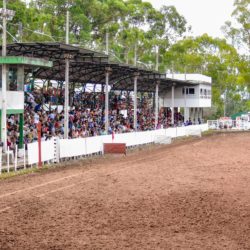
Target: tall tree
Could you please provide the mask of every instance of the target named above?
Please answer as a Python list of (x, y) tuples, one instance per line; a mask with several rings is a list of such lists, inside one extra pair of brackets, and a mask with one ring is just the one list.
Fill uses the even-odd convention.
[[(234, 47), (229, 44), (223, 39), (209, 37), (207, 34), (196, 38), (188, 38), (178, 42), (171, 47), (164, 55), (164, 60), (167, 67), (170, 71), (181, 73), (202, 73), (211, 77), (213, 81), (212, 90), (212, 102), (217, 111), (216, 116), (223, 115), (224, 104), (225, 100), (223, 97), (227, 94), (227, 102), (232, 104), (227, 113), (228, 115), (234, 112), (244, 108), (245, 98), (244, 93), (249, 86), (244, 76), (247, 71), (247, 62), (243, 60)], [(239, 103), (236, 106), (235, 103)]]
[(222, 28), (226, 37), (231, 40), (231, 42), (233, 45), (238, 47), (239, 49), (247, 51), (250, 56), (250, 4), (249, 0), (235, 0), (234, 4), (235, 8), (232, 14), (233, 21), (227, 21), (223, 27)]

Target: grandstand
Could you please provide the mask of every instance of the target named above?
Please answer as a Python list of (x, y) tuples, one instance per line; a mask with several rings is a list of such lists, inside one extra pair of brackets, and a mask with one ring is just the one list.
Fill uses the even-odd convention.
[[(92, 136), (108, 135), (114, 133), (121, 133), (141, 131), (152, 131), (156, 129), (165, 129), (169, 127), (197, 124), (201, 123), (201, 115), (197, 117), (190, 112), (190, 118), (185, 111), (185, 117), (180, 111), (181, 104), (186, 100), (186, 110), (189, 106), (189, 95), (192, 88), (199, 90), (204, 82), (185, 79), (172, 78), (158, 72), (138, 67), (110, 62), (107, 55), (86, 49), (60, 43), (16, 43), (7, 45), (7, 57), (11, 65), (9, 68), (8, 95), (18, 94), (21, 98), (9, 98), (9, 107), (15, 103), (24, 114), (24, 122), (19, 123), (19, 119), (23, 115), (16, 112), (9, 113), (8, 122), (7, 145), (11, 150), (15, 150), (17, 142), (21, 151), (24, 142), (27, 150), (29, 144), (38, 140), (37, 124), (41, 122), (41, 137), (43, 141), (56, 137), (60, 139), (65, 138), (84, 138)], [(70, 57), (69, 70), (69, 112), (64, 113), (65, 101), (65, 59)], [(24, 66), (13, 62), (14, 58), (27, 61)], [(182, 89), (190, 90), (184, 97), (179, 95)], [(202, 96), (197, 94), (198, 101), (197, 109), (199, 109)], [(10, 85), (15, 82), (19, 88), (10, 88)], [(68, 121), (68, 134), (65, 130), (65, 120)], [(92, 92), (86, 89), (87, 85), (92, 85)], [(18, 77), (17, 71), (22, 71), (22, 78)], [(38, 81), (40, 86), (35, 86)]]

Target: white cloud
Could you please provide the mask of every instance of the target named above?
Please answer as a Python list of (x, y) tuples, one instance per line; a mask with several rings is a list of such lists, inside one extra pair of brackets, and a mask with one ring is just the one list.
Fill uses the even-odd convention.
[(234, 8), (233, 6), (234, 0), (143, 0), (152, 3), (154, 7), (159, 9), (163, 5), (174, 5), (179, 13), (185, 17), (188, 22), (188, 24), (192, 26), (193, 34), (194, 36), (198, 36), (206, 33), (214, 37), (224, 37), (221, 31), (221, 27), (226, 21), (231, 19), (231, 14)]

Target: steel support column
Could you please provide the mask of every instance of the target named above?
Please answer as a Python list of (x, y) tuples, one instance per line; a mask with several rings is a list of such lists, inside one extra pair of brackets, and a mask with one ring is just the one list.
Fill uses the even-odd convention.
[(68, 139), (69, 129), (69, 62), (70, 56), (71, 55), (67, 54), (65, 56), (65, 92), (64, 109), (64, 139)]
[(108, 134), (109, 124), (109, 88), (108, 90), (109, 86), (109, 76), (111, 72), (111, 67), (110, 69), (109, 67), (105, 69), (105, 130), (106, 134)]
[[(2, 127), (1, 134), (1, 139), (3, 143), (3, 151), (5, 152), (7, 149), (7, 123), (6, 125), (7, 115), (7, 66), (6, 64), (2, 64), (2, 103), (1, 122)], [(6, 55), (6, 30), (7, 18), (6, 13), (3, 13), (2, 16), (2, 56), (5, 57)], [(6, 10), (6, 0), (3, 0), (3, 9)]]
[(155, 98), (155, 129), (157, 129), (158, 124), (159, 108), (159, 81), (156, 82)]
[(173, 84), (172, 87), (172, 99), (171, 104), (172, 108), (171, 117), (171, 123), (173, 127), (174, 125), (174, 105), (175, 107), (174, 96), (175, 84)]
[(137, 82), (139, 75), (138, 73), (135, 73), (134, 78), (134, 121), (133, 126), (135, 131), (137, 131)]

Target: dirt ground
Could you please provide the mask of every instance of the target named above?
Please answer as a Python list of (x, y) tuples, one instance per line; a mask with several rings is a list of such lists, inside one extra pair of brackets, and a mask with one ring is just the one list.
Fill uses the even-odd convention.
[(60, 167), (56, 169), (0, 181), (0, 249), (40, 249), (70, 249), (151, 249), (250, 249), (250, 133), (221, 134), (165, 146), (157, 146), (131, 152), (126, 156), (109, 156), (89, 161), (73, 162), (72, 166)]

